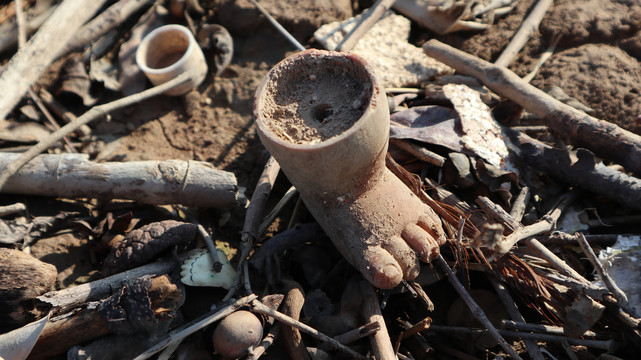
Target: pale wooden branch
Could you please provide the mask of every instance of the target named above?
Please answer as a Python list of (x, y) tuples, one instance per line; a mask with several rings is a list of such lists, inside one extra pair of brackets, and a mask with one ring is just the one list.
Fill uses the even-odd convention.
[(554, 1), (552, 0), (538, 0), (536, 4), (513, 37), (508, 45), (494, 63), (498, 66), (503, 66), (507, 67), (512, 62), (519, 52), (527, 42), (530, 36), (537, 31), (539, 25), (545, 14)]
[(512, 205), (510, 212), (510, 216), (516, 221), (520, 222), (524, 215), (530, 200), (531, 196), (531, 192), (529, 187), (524, 186), (519, 193), (515, 199)]
[(67, 43), (61, 54), (62, 55), (72, 51), (80, 49), (96, 39), (102, 36), (109, 31), (119, 26), (133, 14), (139, 11), (143, 8), (153, 3), (153, 0), (120, 0), (98, 15), (92, 20), (83, 26), (77, 31), (75, 36)]
[(232, 303), (227, 305), (223, 305), (207, 314), (188, 323), (173, 331), (165, 338), (138, 356), (133, 360), (143, 360), (151, 357), (158, 352), (162, 350), (171, 343), (181, 340), (198, 331), (208, 326), (254, 301), (257, 297), (256, 295), (252, 294), (239, 299)]
[[(80, 197), (87, 198), (126, 199), (148, 204), (182, 204), (188, 206), (217, 207), (234, 207), (238, 205), (238, 191), (236, 179), (232, 173), (216, 169), (208, 162), (175, 160), (159, 161), (142, 161), (97, 163), (89, 161), (87, 154), (67, 154), (53, 155), (43, 154), (32, 160), (14, 175), (10, 177), (2, 189), (3, 193), (11, 193), (73, 198)], [(6, 171), (22, 155), (13, 153), (0, 153), (0, 172)]]
[(497, 66), (435, 40), (430, 40), (424, 44), (423, 49), (427, 55), (446, 64), (460, 73), (476, 77), (494, 92), (512, 100), (540, 117), (550, 129), (562, 138), (576, 146), (590, 149), (597, 155), (617, 162), (633, 173), (641, 174), (641, 136), (625, 130), (614, 124), (594, 118), (555, 99), (549, 95), (531, 85), (506, 68)]
[(489, 320), (484, 312), (465, 289), (453, 272), (443, 257), (440, 254), (436, 259), (436, 261), (447, 274), (447, 279), (464, 301), (473, 315), (487, 330), (490, 334), (499, 344), (503, 350), (515, 360), (520, 360), (521, 358), (516, 352), (505, 340), (494, 326)]
[(366, 357), (356, 352), (352, 349), (342, 344), (336, 340), (301, 322), (293, 319), (290, 317), (282, 313), (272, 309), (258, 301), (251, 301), (251, 311), (265, 315), (273, 318), (284, 324), (298, 328), (299, 330), (308, 334), (320, 340), (329, 344), (353, 358), (358, 359), (366, 360)]
[(380, 360), (390, 360), (395, 359), (395, 353), (385, 322), (384, 318), (381, 312), (379, 302), (375, 291), (373, 287), (369, 282), (362, 280), (359, 284), (361, 296), (362, 296), (362, 306), (361, 311), (364, 319), (368, 322), (378, 322), (380, 325), (380, 329), (370, 337), (369, 336), (372, 353), (375, 359)]
[[(563, 327), (542, 324), (538, 324), (526, 323), (522, 321), (505, 320), (501, 320), (501, 326), (505, 328), (530, 332), (547, 333), (558, 335), (564, 335), (564, 331)], [(593, 337), (598, 335), (592, 331), (589, 330), (582, 334), (582, 336)]]
[(249, 0), (267, 19), (282, 35), (300, 51), (304, 51), (305, 47), (297, 40), (265, 9), (255, 0)]
[[(156, 96), (185, 82), (190, 79), (190, 73), (185, 73), (165, 83), (136, 94), (128, 96), (112, 102), (94, 107), (71, 123), (67, 124), (53, 133), (38, 143), (22, 154), (19, 159), (7, 166), (7, 167), (0, 177), (0, 190), (3, 188), (8, 179), (20, 169), (24, 165), (32, 159), (50, 147), (65, 136), (94, 120), (107, 115), (113, 111), (142, 101), (151, 97)], [(0, 97), (0, 114), (1, 112), (2, 102), (5, 97)], [(0, 89), (2, 85), (2, 78), (0, 78)], [(0, 122), (2, 118), (0, 115)]]
[(75, 35), (76, 31), (100, 9), (106, 0), (87, 1), (83, 0), (63, 0), (56, 9), (29, 42), (12, 57), (7, 68), (0, 76), (0, 89), (4, 89), (3, 95), (0, 99), (0, 122), (4, 121), (6, 117), (18, 103), (31, 85), (38, 80), (45, 70), (60, 53), (67, 42)]
[(374, 5), (361, 15), (359, 22), (354, 27), (343, 39), (336, 47), (336, 51), (351, 51), (354, 47), (363, 36), (382, 16), (394, 4), (395, 0), (378, 0)]
[(120, 287), (124, 281), (132, 281), (146, 275), (153, 275), (155, 276), (165, 274), (175, 268), (177, 264), (175, 260), (162, 260), (123, 272), (98, 280), (57, 291), (52, 291), (37, 297), (36, 300), (40, 303), (39, 306), (51, 307), (54, 314), (63, 314), (82, 304), (92, 301), (96, 301), (105, 297), (111, 294), (113, 290)]
[(582, 233), (577, 233), (577, 239), (579, 244), (584, 253), (599, 275), (605, 285), (614, 295), (620, 307), (628, 313), (633, 313), (629, 307), (627, 295), (620, 289), (616, 283), (605, 270), (598, 258)]
[[(499, 330), (499, 333), (507, 337), (521, 339), (530, 339), (538, 341), (546, 341), (559, 343), (563, 341), (568, 341), (570, 344), (584, 346), (591, 348), (600, 349), (608, 351), (612, 351), (616, 348), (617, 344), (615, 340), (592, 340), (576, 339), (563, 336), (544, 334), (537, 334), (504, 330)], [(452, 333), (477, 335), (487, 333), (487, 329), (477, 329), (461, 327), (440, 326), (432, 325), (429, 330), (430, 331), (447, 332)]]
[(23, 203), (15, 203), (15, 204), (3, 206), (0, 206), (0, 216), (3, 216), (12, 214), (20, 212), (26, 211), (26, 205)]

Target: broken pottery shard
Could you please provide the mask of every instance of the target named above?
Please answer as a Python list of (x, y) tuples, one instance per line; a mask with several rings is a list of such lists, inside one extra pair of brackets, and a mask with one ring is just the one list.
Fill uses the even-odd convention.
[(505, 169), (516, 172), (516, 168), (508, 162), (509, 151), (500, 126), (494, 119), (489, 108), (481, 101), (479, 93), (464, 85), (459, 85), (447, 84), (442, 88), (445, 94), (453, 104), (460, 117), (461, 127), (464, 134), (461, 139), (466, 148), (492, 165)]
[[(384, 87), (418, 86), (439, 75), (450, 74), (454, 71), (444, 64), (424, 55), (420, 48), (407, 42), (410, 31), (410, 20), (388, 10), (358, 42), (351, 51), (365, 58), (372, 67)], [(314, 34), (315, 39), (326, 49), (333, 50), (354, 27), (362, 15), (360, 15), (341, 22), (335, 22), (321, 26)]]

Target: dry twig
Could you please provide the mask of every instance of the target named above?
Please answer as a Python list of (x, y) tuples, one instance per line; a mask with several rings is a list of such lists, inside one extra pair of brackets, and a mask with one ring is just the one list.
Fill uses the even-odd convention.
[(467, 305), (474, 316), (482, 324), (503, 349), (507, 353), (515, 360), (520, 360), (521, 358), (516, 352), (505, 340), (498, 331), (491, 323), (483, 311), (473, 299), (456, 277), (451, 269), (443, 257), (439, 255), (436, 260), (436, 261), (447, 274), (447, 279)]
[(81, 0), (64, 0), (56, 9), (29, 42), (12, 57), (7, 68), (0, 76), (0, 89), (4, 89), (3, 95), (0, 99), (0, 122), (4, 121), (6, 117), (14, 108), (29, 88), (42, 74), (51, 63), (60, 53), (67, 42), (75, 35), (77, 30), (100, 9), (106, 0), (87, 1)]
[(299, 330), (308, 334), (320, 340), (320, 341), (328, 343), (337, 349), (356, 359), (366, 360), (367, 358), (348, 347), (342, 344), (336, 340), (303, 323), (292, 318), (282, 313), (272, 309), (263, 304), (258, 301), (252, 301), (251, 306), (251, 311), (258, 313), (274, 318), (284, 324), (298, 328)]
[(354, 27), (343, 39), (336, 47), (336, 51), (350, 51), (358, 42), (363, 36), (381, 17), (394, 4), (395, 0), (378, 0), (374, 5), (361, 15), (359, 22)]
[(202, 317), (184, 325), (179, 328), (174, 330), (164, 339), (143, 353), (137, 356), (134, 360), (142, 360), (147, 359), (163, 349), (171, 343), (183, 339), (197, 331), (221, 319), (255, 300), (257, 296), (252, 294), (245, 297), (241, 298), (230, 304), (221, 306)]
[(585, 237), (582, 233), (577, 233), (577, 240), (584, 253), (599, 275), (605, 285), (614, 295), (620, 307), (629, 313), (632, 313), (628, 305), (628, 299), (625, 293), (621, 290), (610, 276), (605, 270)]
[(594, 118), (555, 99), (549, 95), (531, 85), (506, 68), (494, 65), (436, 40), (430, 40), (424, 44), (423, 49), (427, 55), (448, 65), (460, 73), (476, 77), (493, 91), (512, 100), (542, 118), (548, 127), (563, 139), (568, 141), (576, 146), (590, 149), (600, 156), (617, 162), (633, 173), (641, 174), (641, 136), (628, 131), (608, 122)]
[[(164, 92), (184, 83), (190, 79), (190, 74), (185, 73), (161, 85), (151, 88), (139, 93), (105, 104), (94, 107), (78, 118), (73, 122), (66, 125), (56, 131), (21, 155), (20, 158), (8, 165), (0, 177), (0, 191), (2, 189), (10, 177), (16, 173), (19, 169), (32, 159), (50, 147), (65, 136), (71, 133), (83, 125), (85, 125), (94, 120), (107, 115), (111, 112), (116, 110), (142, 101), (154, 96), (160, 95)], [(2, 86), (2, 78), (0, 78), (0, 89)], [(2, 105), (0, 104), (0, 116)], [(1, 104), (4, 97), (0, 99)]]
[(536, 4), (513, 37), (507, 47), (503, 51), (494, 64), (498, 66), (504, 66), (506, 67), (511, 63), (518, 53), (527, 42), (530, 36), (537, 31), (540, 23), (548, 9), (552, 4), (554, 0), (539, 0)]

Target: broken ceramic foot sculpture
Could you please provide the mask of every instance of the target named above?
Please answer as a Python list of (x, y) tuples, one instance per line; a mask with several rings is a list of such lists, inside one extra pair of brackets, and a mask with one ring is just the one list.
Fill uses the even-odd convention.
[(287, 58), (275, 66), (262, 81), (257, 90), (254, 111), (259, 135), (263, 143), (278, 162), (288, 178), (298, 190), (306, 206), (348, 262), (357, 269), (376, 287), (387, 289), (395, 287), (403, 279), (413, 279), (420, 272), (420, 261), (428, 262), (439, 255), (439, 246), (446, 242), (439, 217), (403, 184), (385, 165), (389, 131), (389, 112), (385, 93), (368, 65), (358, 56), (353, 54), (315, 50), (307, 50)]

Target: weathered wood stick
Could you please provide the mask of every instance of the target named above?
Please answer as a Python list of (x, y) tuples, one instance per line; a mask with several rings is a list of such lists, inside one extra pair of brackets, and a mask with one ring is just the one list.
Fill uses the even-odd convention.
[(92, 20), (80, 28), (76, 35), (67, 44), (61, 54), (64, 54), (81, 48), (113, 29), (120, 25), (132, 15), (153, 2), (152, 0), (120, 0), (98, 15)]
[[(189, 206), (216, 207), (234, 207), (238, 205), (238, 189), (234, 174), (213, 168), (211, 164), (205, 162), (176, 160), (96, 163), (89, 161), (87, 154), (61, 154), (59, 155), (41, 155), (32, 160), (8, 180), (1, 192), (60, 197), (114, 198), (135, 200), (147, 204), (181, 204)], [(0, 172), (5, 171), (8, 165), (20, 157), (20, 154), (8, 153), (0, 153)]]
[(625, 130), (614, 124), (594, 118), (555, 99), (541, 90), (529, 84), (511, 71), (503, 67), (495, 65), (435, 40), (430, 40), (424, 44), (423, 49), (427, 55), (453, 68), (460, 73), (476, 77), (494, 92), (512, 100), (540, 117), (551, 130), (564, 139), (576, 146), (590, 149), (597, 155), (617, 162), (633, 173), (641, 176), (641, 136)]
[(531, 34), (537, 30), (541, 21), (549, 8), (552, 4), (554, 0), (538, 0), (538, 1), (526, 19), (524, 19), (522, 24), (509, 43), (495, 62), (495, 65), (507, 67), (513, 60), (527, 42)]
[[(113, 332), (128, 333), (144, 330), (149, 331), (152, 327), (152, 321), (159, 323), (168, 318), (164, 313), (174, 313), (182, 300), (183, 294), (176, 285), (172, 283), (168, 275), (163, 275), (154, 278), (142, 279), (126, 285), (127, 291), (120, 294), (116, 293), (103, 301), (90, 303), (80, 311), (52, 319), (46, 324), (28, 359), (48, 359), (56, 355), (63, 354), (71, 347), (103, 336)], [(114, 295), (118, 297), (117, 301), (112, 301)]]
[(90, 301), (95, 301), (103, 298), (109, 295), (115, 289), (121, 286), (123, 282), (131, 282), (145, 275), (152, 275), (157, 276), (168, 273), (177, 266), (177, 262), (172, 259), (168, 260), (163, 260), (152, 263), (98, 280), (57, 291), (51, 291), (35, 298), (40, 302), (39, 306), (43, 306), (52, 307), (53, 314), (61, 314)]
[(382, 16), (395, 2), (395, 0), (379, 0), (362, 15), (359, 21), (356, 25), (343, 39), (336, 48), (336, 51), (351, 51), (354, 47), (363, 36)]
[(377, 296), (372, 285), (365, 281), (360, 281), (360, 288), (363, 299), (361, 312), (365, 321), (368, 322), (377, 322), (380, 324), (380, 328), (377, 332), (370, 336), (371, 351), (375, 359), (380, 360), (387, 360), (396, 358), (394, 350), (385, 322), (384, 318), (381, 312)]
[(75, 35), (77, 30), (100, 9), (106, 0), (85, 1), (81, 0), (64, 0), (56, 9), (29, 42), (12, 57), (7, 68), (0, 77), (0, 89), (4, 89), (3, 95), (0, 99), (0, 121), (1, 123), (17, 104), (29, 88), (41, 75), (62, 50), (67, 42)]

